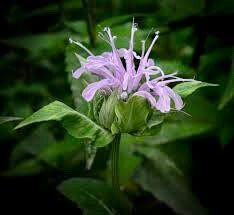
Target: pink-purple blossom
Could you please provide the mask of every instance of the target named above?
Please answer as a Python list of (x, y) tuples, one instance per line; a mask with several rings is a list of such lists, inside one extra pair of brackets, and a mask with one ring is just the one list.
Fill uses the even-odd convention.
[[(83, 91), (82, 95), (87, 102), (91, 101), (95, 95), (97, 91), (101, 89), (109, 92), (113, 91), (117, 91), (120, 99), (126, 100), (130, 95), (135, 96), (141, 96), (147, 99), (152, 107), (164, 113), (169, 112), (172, 106), (177, 110), (181, 110), (184, 106), (181, 97), (168, 86), (169, 84), (174, 82), (195, 81), (192, 79), (183, 79), (176, 76), (176, 73), (165, 75), (161, 68), (155, 64), (154, 60), (149, 57), (151, 51), (159, 36), (159, 31), (155, 32), (155, 37), (146, 51), (144, 39), (142, 42), (142, 51), (140, 55), (133, 51), (134, 45), (134, 35), (137, 30), (137, 25), (133, 22), (131, 32), (130, 40), (128, 49), (124, 48), (116, 49), (115, 42), (116, 36), (112, 35), (110, 28), (104, 28), (104, 33), (100, 33), (100, 37), (107, 42), (111, 46), (112, 50), (111, 52), (105, 52), (100, 55), (95, 55), (80, 43), (71, 39), (70, 42), (75, 43), (85, 50), (89, 55), (84, 63), (82, 63), (81, 67), (77, 69), (73, 72), (73, 77), (79, 79), (82, 75), (84, 73), (88, 72), (99, 77), (99, 81), (93, 83), (89, 83)], [(139, 66), (137, 68), (134, 62), (138, 61)], [(122, 64), (124, 60), (125, 64)]]

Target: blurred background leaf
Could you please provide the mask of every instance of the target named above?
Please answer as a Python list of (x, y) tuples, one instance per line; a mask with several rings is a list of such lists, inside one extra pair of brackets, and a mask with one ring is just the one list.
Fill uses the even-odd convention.
[[(199, 202), (193, 194), (189, 187), (188, 182), (182, 171), (181, 171), (173, 160), (168, 157), (168, 155), (163, 152), (159, 149), (150, 147), (138, 147), (137, 151), (143, 154), (147, 159), (143, 166), (137, 170), (135, 178), (138, 183), (146, 190), (154, 195), (160, 200), (167, 203), (170, 206), (179, 214), (207, 214), (205, 210), (202, 207)], [(184, 156), (181, 153), (180, 156)]]
[(61, 184), (58, 188), (60, 192), (61, 192), (70, 199), (79, 205), (83, 209), (86, 214), (95, 215), (100, 215), (129, 214), (129, 209), (125, 208), (121, 205), (121, 201), (124, 201), (120, 195), (113, 191), (111, 187), (103, 182), (94, 179), (86, 178), (74, 178), (66, 181)]
[(3, 116), (1, 116), (0, 119), (0, 124), (2, 124), (8, 122), (21, 120), (23, 118), (17, 117), (11, 117), (7, 116), (9, 117)]

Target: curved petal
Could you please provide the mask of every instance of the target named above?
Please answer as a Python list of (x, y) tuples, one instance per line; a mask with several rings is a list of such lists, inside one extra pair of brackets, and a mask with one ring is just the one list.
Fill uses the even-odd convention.
[(126, 74), (125, 72), (123, 81), (122, 85), (122, 89), (125, 91), (127, 89), (129, 80), (129, 76), (127, 72)]
[(171, 98), (173, 101), (175, 105), (175, 107), (177, 110), (181, 110), (183, 107), (183, 102), (180, 96), (176, 93), (170, 88), (167, 86), (164, 87), (168, 94)]
[(73, 77), (77, 79), (79, 79), (82, 74), (86, 72), (86, 70), (82, 67), (78, 68), (80, 69), (75, 70), (72, 74)]
[(156, 103), (156, 108), (162, 112), (165, 113), (170, 111), (170, 98), (167, 92), (164, 88), (165, 87), (160, 87), (158, 86), (153, 89), (155, 94), (159, 97)]
[(116, 37), (114, 36), (112, 36), (111, 31), (109, 27), (105, 27), (104, 30), (107, 34), (110, 42), (111, 48), (112, 46), (113, 59), (113, 63), (119, 67), (119, 71), (117, 72), (119, 72), (123, 75), (125, 71), (125, 69), (122, 63), (118, 52), (115, 46), (114, 39), (116, 39)]
[(98, 90), (104, 88), (108, 88), (110, 85), (110, 80), (106, 79), (103, 79), (103, 80), (96, 82), (90, 84), (83, 90), (82, 95), (87, 102), (88, 100), (88, 102), (92, 100), (94, 96), (97, 91)]
[(143, 83), (139, 88), (138, 91), (149, 91), (150, 89), (147, 83)]
[(99, 68), (95, 69), (93, 68), (88, 71), (95, 75), (99, 76), (99, 77), (107, 79), (111, 79), (114, 78), (113, 74), (107, 69), (104, 67)]
[(103, 55), (94, 56), (90, 56), (87, 58), (86, 67), (89, 68), (97, 68), (105, 66), (107, 66), (112, 63), (111, 60), (110, 56), (106, 53), (103, 57)]
[(152, 107), (156, 107), (156, 98), (155, 100), (154, 96), (152, 96), (149, 92), (145, 91), (139, 91), (135, 93), (134, 92), (133, 96), (141, 96), (147, 99), (150, 103)]
[(156, 104), (156, 108), (162, 112), (165, 113), (170, 111), (170, 97), (166, 95), (161, 95), (163, 96), (160, 96)]

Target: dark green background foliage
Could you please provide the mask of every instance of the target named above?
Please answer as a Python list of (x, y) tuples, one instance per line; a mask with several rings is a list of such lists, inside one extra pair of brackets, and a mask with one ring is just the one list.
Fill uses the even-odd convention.
[[(74, 0), (44, 1), (14, 0), (10, 1), (2, 0), (0, 7), (0, 18), (1, 30), (0, 39), (1, 53), (0, 68), (1, 72), (0, 95), (1, 102), (0, 111), (0, 214), (7, 209), (8, 213), (14, 210), (28, 214), (34, 213), (61, 212), (65, 214), (82, 214), (81, 210), (88, 214), (128, 214), (131, 209), (131, 214), (196, 214), (230, 214), (233, 209), (231, 198), (233, 185), (232, 171), (233, 167), (233, 120), (234, 66), (233, 29), (234, 5), (232, 0), (143, 0)], [(96, 79), (87, 74), (80, 80), (71, 79), (71, 70), (79, 66), (79, 62), (73, 52), (86, 57), (84, 52), (68, 42), (69, 37), (79, 40), (97, 54), (110, 49), (96, 34), (106, 26), (110, 26), (117, 37), (117, 47), (127, 47), (129, 39), (132, 16), (140, 27), (136, 35), (135, 49), (139, 54), (141, 46), (140, 41), (145, 38), (150, 30), (160, 30), (160, 37), (151, 55), (166, 73), (177, 71), (183, 77), (195, 78), (204, 82), (219, 84), (215, 87), (203, 87), (187, 98), (186, 93), (178, 87), (174, 88), (184, 96), (185, 106), (184, 111), (190, 115), (172, 112), (163, 119), (156, 113), (152, 116), (153, 121), (150, 126), (156, 128), (153, 136), (140, 136), (125, 134), (121, 136), (120, 157), (120, 180), (123, 196), (116, 196), (110, 186), (110, 168), (109, 155), (110, 147), (100, 147), (109, 143), (112, 137), (97, 124), (99, 119), (102, 125), (109, 127), (110, 122), (104, 116), (91, 115), (88, 110), (98, 108), (99, 99), (92, 108), (82, 99), (81, 94), (86, 82)], [(57, 112), (53, 119), (62, 122), (63, 127), (57, 122), (37, 124), (20, 130), (12, 130), (18, 121), (55, 100), (62, 102), (93, 119), (94, 124), (68, 107), (58, 102), (52, 104), (49, 108), (55, 108)], [(124, 131), (129, 128), (123, 123), (128, 109), (122, 115), (118, 115), (117, 129)], [(77, 139), (77, 128), (83, 136), (98, 139), (96, 145), (90, 140)], [(75, 127), (69, 123), (71, 119), (81, 122), (83, 126)], [(117, 107), (116, 112), (124, 108), (124, 104)], [(85, 130), (85, 126), (90, 127), (88, 134)], [(48, 119), (50, 111), (44, 117)], [(64, 113), (58, 112), (62, 108)]]

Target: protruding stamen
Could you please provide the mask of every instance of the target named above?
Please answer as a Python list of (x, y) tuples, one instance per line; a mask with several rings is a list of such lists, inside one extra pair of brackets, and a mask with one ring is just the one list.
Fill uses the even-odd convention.
[(120, 68), (120, 71), (123, 72), (125, 71), (125, 69), (118, 54), (117, 50), (115, 46), (114, 39), (118, 38), (116, 36), (112, 36), (111, 31), (109, 27), (105, 27), (104, 30), (107, 34), (109, 38), (111, 47), (112, 47), (113, 52), (113, 56), (116, 62)]
[(133, 19), (131, 31), (131, 35), (129, 47), (130, 50), (133, 51), (134, 38), (134, 34), (137, 30), (137, 23), (134, 23), (134, 17)]
[(179, 77), (174, 76), (178, 73), (176, 72), (174, 73), (172, 73), (167, 75), (161, 76), (152, 80), (153, 83), (157, 83), (159, 81), (163, 79), (169, 78), (173, 78), (177, 79)]
[(151, 28), (146, 37), (145, 41), (147, 41), (148, 38), (152, 32), (153, 32), (154, 28)]
[(155, 36), (151, 44), (146, 53), (144, 57), (144, 61), (146, 62), (153, 47), (157, 40), (159, 36), (159, 31), (156, 31), (155, 34)]
[(151, 66), (146, 69), (153, 70), (155, 69), (160, 72), (162, 76), (166, 76), (165, 75), (163, 71), (160, 67), (156, 66)]
[(110, 45), (111, 45), (109, 41), (108, 42), (108, 38), (106, 38), (104, 34), (102, 32), (98, 32), (98, 37), (100, 38), (106, 42)]
[(77, 45), (87, 52), (88, 54), (93, 56), (94, 54), (88, 49), (78, 41), (74, 41), (72, 38), (69, 38), (69, 42), (72, 43), (73, 43)]
[(137, 73), (143, 68), (144, 68), (146, 64), (150, 53), (153, 47), (153, 46), (157, 40), (159, 36), (159, 31), (156, 31), (155, 34), (155, 36), (152, 42), (145, 55), (144, 57), (144, 53), (143, 51), (145, 51), (145, 42), (143, 42), (142, 53), (143, 53), (142, 56), (142, 60), (141, 58), (140, 64), (138, 68)]
[(161, 81), (160, 84), (166, 85), (167, 84), (175, 82), (199, 82), (201, 81), (197, 81), (193, 79), (187, 79), (178, 78), (171, 80)]

